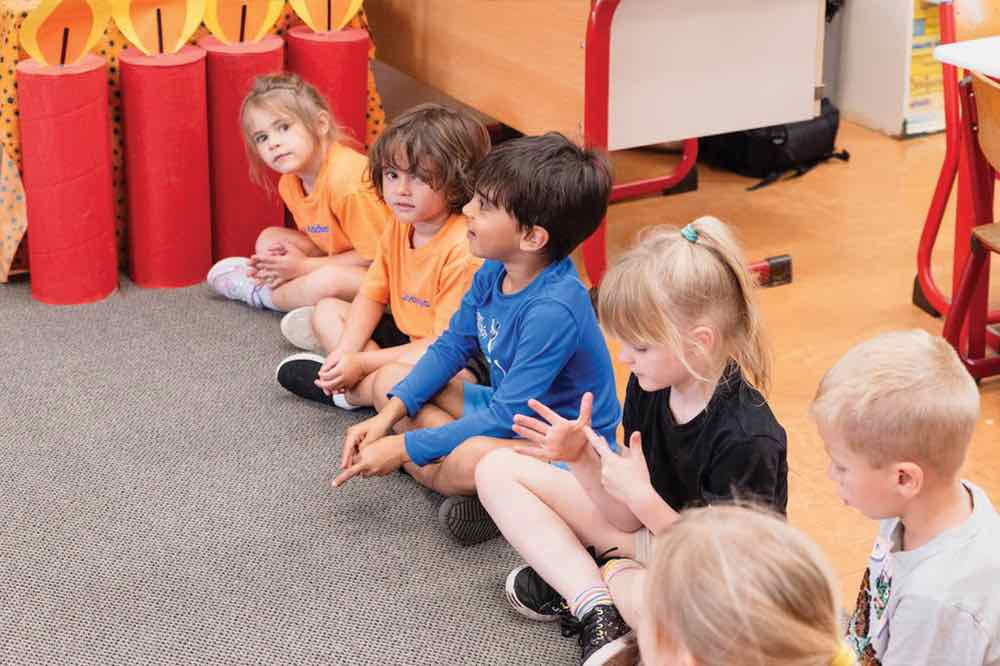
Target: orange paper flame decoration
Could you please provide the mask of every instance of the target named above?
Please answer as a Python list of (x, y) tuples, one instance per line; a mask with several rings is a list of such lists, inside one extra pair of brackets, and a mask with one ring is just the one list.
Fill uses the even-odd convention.
[(176, 53), (185, 45), (200, 25), (205, 11), (205, 0), (112, 0), (112, 14), (119, 29), (128, 40), (146, 55), (162, 53)]
[(341, 29), (357, 14), (363, 4), (363, 0), (288, 0), (291, 7), (307, 26), (315, 32), (323, 32)]
[(215, 37), (225, 44), (236, 42), (257, 42), (267, 34), (280, 16), (285, 0), (205, 0), (204, 24)]
[(43, 64), (70, 64), (76, 62), (94, 46), (103, 34), (111, 14), (111, 0), (44, 0), (41, 4), (30, 13), (22, 24), (20, 35), (21, 44), (30, 57)]

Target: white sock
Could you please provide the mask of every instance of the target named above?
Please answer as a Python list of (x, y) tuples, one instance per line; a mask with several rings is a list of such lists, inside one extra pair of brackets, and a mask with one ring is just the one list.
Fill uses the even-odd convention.
[(354, 405), (348, 401), (344, 393), (335, 393), (332, 397), (333, 404), (342, 409), (351, 410), (359, 409), (361, 405)]
[(282, 311), (275, 307), (273, 300), (273, 288), (269, 285), (263, 284), (265, 285), (259, 285), (256, 290), (256, 297), (262, 306), (275, 311)]

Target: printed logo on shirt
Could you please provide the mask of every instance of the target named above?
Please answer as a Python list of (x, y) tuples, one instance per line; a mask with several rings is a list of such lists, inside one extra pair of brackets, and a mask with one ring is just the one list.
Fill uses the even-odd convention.
[(482, 342), (481, 347), (485, 347), (484, 352), (490, 359), (500, 328), (500, 322), (495, 319), (491, 318), (488, 329), (484, 318), (481, 313), (477, 311), (477, 326), (479, 337)]
[(312, 224), (306, 227), (306, 233), (325, 233), (329, 232), (329, 226), (325, 225), (316, 224)]
[(402, 294), (401, 300), (405, 302), (411, 303), (423, 308), (430, 308), (431, 306), (430, 302), (428, 301), (409, 294)]

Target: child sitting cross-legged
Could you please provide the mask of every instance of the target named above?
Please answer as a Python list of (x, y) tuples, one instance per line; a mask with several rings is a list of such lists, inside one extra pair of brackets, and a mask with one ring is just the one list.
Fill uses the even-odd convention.
[[(376, 370), (393, 362), (412, 365), (446, 327), (481, 262), (469, 253), (466, 219), (460, 211), (472, 196), (473, 168), (489, 151), (490, 141), (485, 127), (468, 113), (427, 103), (414, 108), (397, 117), (374, 144), (368, 157), (374, 189), (390, 208), (394, 216), (379, 241), (375, 257), (353, 302), (333, 297), (323, 299), (314, 307), (303, 307), (288, 313), (282, 321), (282, 331), (292, 344), (312, 351), (289, 356), (278, 365), (277, 380), (284, 388), (301, 397), (346, 408), (372, 404)], [(460, 371), (460, 381), (489, 381), (484, 365), (478, 357), (472, 357), (468, 369)], [(327, 351), (325, 357), (314, 351)]]
[(292, 73), (259, 76), (241, 106), (240, 121), (253, 180), (267, 188), (272, 187), (263, 172), (268, 169), (281, 174), (277, 189), (297, 228), (267, 227), (258, 236), (252, 257), (228, 257), (217, 262), (208, 273), (207, 282), (216, 293), (255, 307), (285, 312), (304, 305), (311, 305), (328, 296), (351, 300), (374, 256), (378, 238), (389, 220), (389, 211), (375, 195), (365, 177), (368, 167), (367, 157), (355, 151), (334, 118), (326, 101), (314, 87)]
[[(418, 482), (449, 497), (440, 507), (439, 517), (456, 539), (468, 545), (496, 536), (496, 528), (474, 496), (474, 470), (480, 458), (491, 450), (514, 446), (513, 416), (529, 412), (528, 399), (538, 397), (565, 418), (576, 419), (583, 392), (593, 393), (593, 429), (611, 438), (620, 416), (611, 361), (587, 292), (568, 254), (597, 228), (605, 214), (612, 181), (608, 159), (574, 144), (558, 133), (520, 138), (500, 144), (479, 164), (473, 200), (465, 207), (471, 253), (486, 259), (445, 332), (430, 346), (415, 367), (387, 366), (379, 371), (374, 388), (378, 415), (349, 429), (344, 446), (341, 472), (333, 482), (338, 486), (357, 476), (385, 475), (402, 466)], [(480, 351), (487, 358), (491, 386), (480, 386), (451, 379)], [(395, 425), (401, 434), (389, 434)]]
[(646, 666), (855, 666), (854, 656), (841, 637), (841, 609), (831, 568), (814, 543), (778, 516), (750, 507), (719, 505), (683, 511), (675, 524), (656, 540), (656, 547), (643, 590), (638, 631), (642, 662)]
[[(738, 247), (727, 228), (715, 218), (703, 217), (682, 228), (656, 227), (643, 234), (638, 245), (617, 260), (601, 283), (598, 305), (602, 326), (622, 344), (619, 358), (631, 371), (623, 413), (626, 446), (617, 454), (589, 425), (591, 398), (585, 394), (578, 419), (571, 420), (553, 411), (541, 400), (530, 403), (541, 419), (518, 414), (514, 430), (528, 441), (516, 451), (495, 451), (481, 461), (475, 473), (480, 499), (508, 541), (528, 562), (508, 574), (506, 596), (516, 612), (538, 621), (563, 620), (564, 634), (578, 633), (583, 666), (614, 663), (630, 649), (645, 569), (652, 554), (652, 536), (668, 530), (682, 509), (734, 498), (754, 499), (783, 513), (787, 502), (786, 436), (757, 387), (767, 388), (770, 366), (749, 276)], [(550, 460), (568, 463), (569, 472), (550, 464)]]
[(843, 502), (881, 523), (846, 636), (863, 666), (943, 665), (968, 666), (1000, 666), (1000, 518), (984, 491), (959, 475), (979, 416), (979, 391), (952, 347), (940, 338), (919, 330), (886, 333), (851, 348), (822, 378), (811, 410), (830, 458), (829, 473)]

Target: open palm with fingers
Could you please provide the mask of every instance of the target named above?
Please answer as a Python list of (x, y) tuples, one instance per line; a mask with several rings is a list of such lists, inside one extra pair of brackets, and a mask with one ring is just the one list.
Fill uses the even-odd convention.
[(587, 446), (587, 439), (584, 431), (590, 427), (593, 399), (593, 395), (588, 391), (581, 399), (579, 415), (576, 419), (566, 419), (545, 405), (536, 400), (529, 400), (528, 406), (539, 415), (541, 419), (519, 414), (514, 417), (513, 431), (532, 444), (524, 446), (516, 446), (515, 451), (546, 461), (560, 461), (570, 463), (577, 461), (585, 451)]

